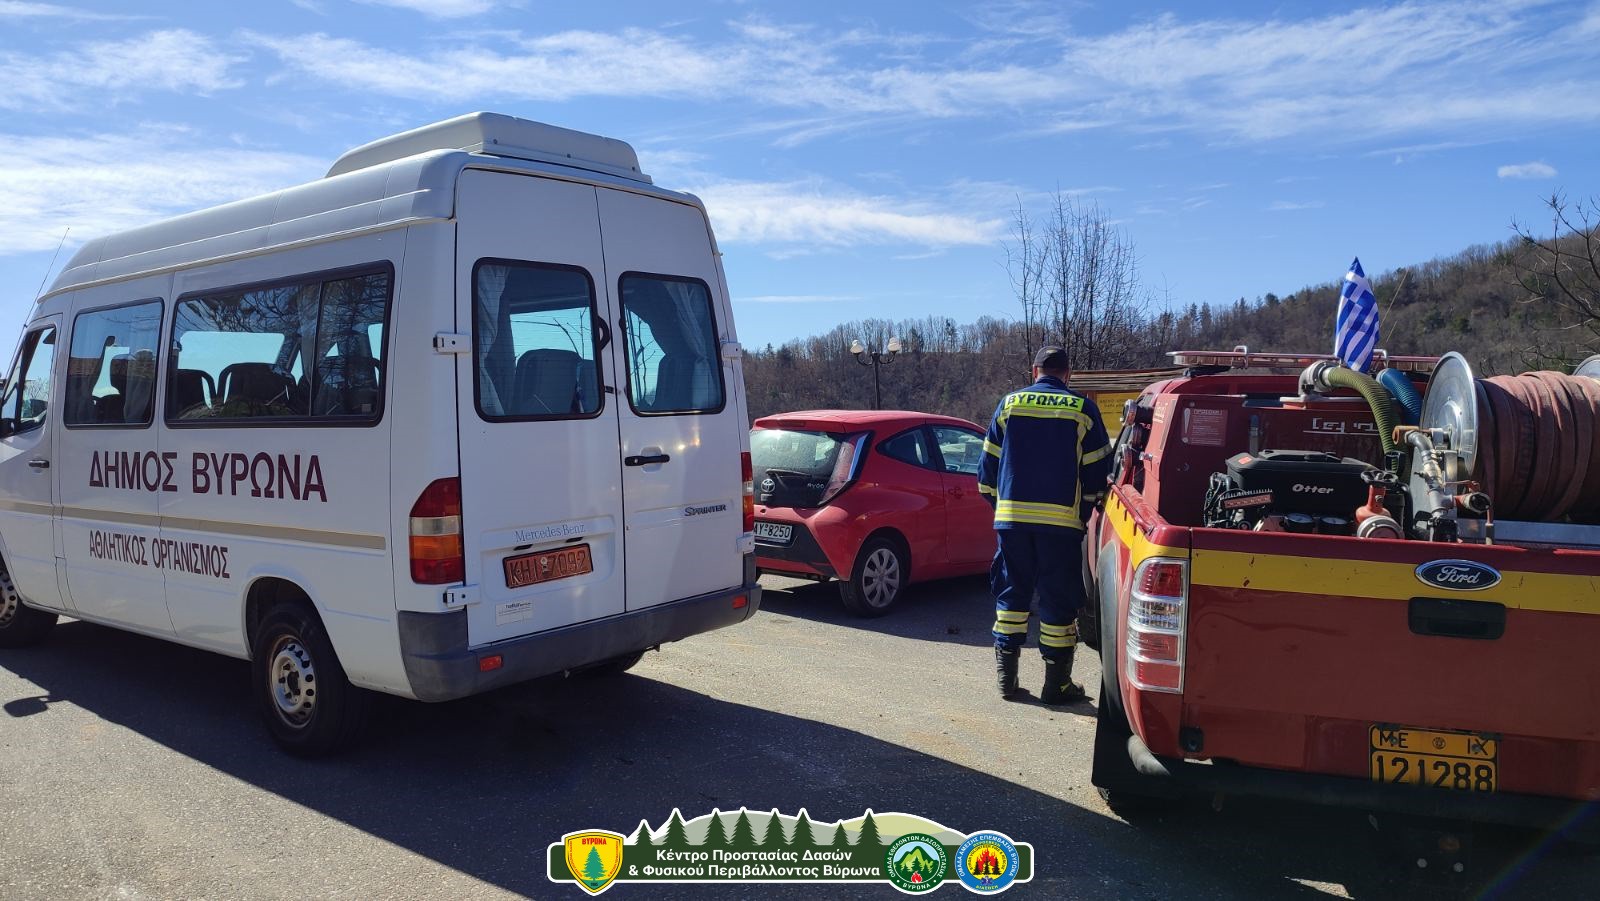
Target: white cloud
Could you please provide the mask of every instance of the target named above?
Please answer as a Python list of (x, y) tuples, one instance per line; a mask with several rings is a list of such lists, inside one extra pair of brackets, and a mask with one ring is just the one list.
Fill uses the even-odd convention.
[(1497, 171), (1497, 176), (1502, 179), (1546, 179), (1556, 177), (1558, 173), (1555, 168), (1543, 162), (1536, 161), (1522, 164), (1500, 166)]
[(1321, 208), (1325, 206), (1324, 202), (1320, 201), (1292, 202), (1279, 200), (1274, 202), (1268, 207), (1268, 211), (1297, 211), (1315, 209)]
[[(732, 22), (722, 35), (652, 29), (451, 35), (426, 52), (408, 53), (329, 34), (247, 37), (276, 54), (291, 72), (343, 90), (427, 101), (516, 99), (563, 102), (587, 97), (678, 98), (709, 104), (742, 99), (769, 107), (743, 133), (770, 133), (782, 147), (855, 128), (905, 129), (930, 119), (1009, 117), (1032, 135), (1117, 127), (1145, 133), (1182, 129), (1236, 142), (1304, 138), (1351, 142), (1448, 129), (1499, 134), (1523, 125), (1600, 121), (1600, 80), (1595, 43), (1539, 8), (1537, 0), (1414, 1), (1291, 19), (1182, 18), (1169, 14), (1102, 35), (1073, 30), (1053, 13), (1024, 5), (1011, 14), (981, 18), (977, 39), (891, 34), (756, 21)], [(478, 7), (491, 0), (447, 0), (444, 9)], [(423, 7), (435, 0), (384, 0)], [(1159, 138), (1140, 148), (1166, 146)]]
[(214, 146), (214, 142), (181, 127), (145, 126), (130, 134), (39, 137), (0, 133), (0, 154), (7, 162), (0, 170), (0, 196), (7, 198), (8, 214), (0, 219), (0, 254), (54, 250), (65, 229), (71, 227), (71, 244), (180, 213), (271, 191), (320, 177), (327, 161), (294, 154)]
[(185, 29), (155, 31), (122, 41), (96, 41), (46, 56), (0, 51), (0, 109), (40, 109), (101, 108), (134, 93), (152, 91), (206, 94), (237, 86), (228, 71), (240, 59), (227, 53), (210, 38)]
[(46, 3), (28, 2), (21, 0), (0, 0), (0, 18), (37, 19), (63, 19), (81, 21), (113, 21), (143, 18), (139, 16), (103, 13)]
[(367, 5), (378, 5), (414, 11), (435, 18), (460, 18), (480, 15), (493, 9), (498, 5), (497, 0), (357, 0)]
[(925, 202), (896, 197), (862, 195), (819, 182), (775, 182), (721, 181), (690, 188), (705, 201), (719, 240), (730, 243), (799, 244), (839, 247), (865, 244), (934, 247), (992, 244), (1000, 238), (1005, 222), (941, 209)]

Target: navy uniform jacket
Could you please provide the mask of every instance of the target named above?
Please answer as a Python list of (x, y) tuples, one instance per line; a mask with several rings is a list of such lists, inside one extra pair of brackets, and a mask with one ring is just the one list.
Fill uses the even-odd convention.
[(1104, 498), (1110, 466), (1111, 447), (1100, 412), (1093, 401), (1068, 389), (1062, 380), (1046, 375), (1027, 388), (1005, 396), (997, 408), (987, 434), (979, 474), (979, 490), (995, 504), (995, 529), (1051, 530), (1056, 528), (1085, 529), (1082, 509)]

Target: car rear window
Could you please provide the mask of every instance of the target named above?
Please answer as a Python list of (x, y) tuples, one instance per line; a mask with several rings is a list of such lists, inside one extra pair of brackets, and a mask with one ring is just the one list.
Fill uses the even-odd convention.
[(755, 429), (751, 436), (753, 474), (757, 501), (774, 506), (814, 506), (822, 496), (833, 474), (848, 435), (818, 431), (775, 429)]

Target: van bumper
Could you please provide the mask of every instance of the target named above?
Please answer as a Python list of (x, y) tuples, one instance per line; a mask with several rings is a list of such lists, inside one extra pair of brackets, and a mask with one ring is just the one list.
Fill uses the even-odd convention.
[[(457, 699), (534, 678), (571, 670), (742, 622), (759, 610), (761, 588), (751, 584), (654, 606), (649, 608), (469, 649), (466, 609), (441, 614), (400, 611), (398, 617), (399, 640), (405, 671), (413, 694), (418, 700), (434, 702)], [(479, 659), (498, 654), (504, 663), (497, 669), (481, 673)], [(744, 607), (733, 606), (740, 595), (748, 599)]]
[(1600, 802), (1511, 793), (1473, 793), (1388, 784), (1341, 776), (1234, 765), (1203, 764), (1155, 755), (1136, 734), (1127, 740), (1129, 759), (1138, 773), (1172, 789), (1207, 794), (1221, 794), (1418, 816), (1438, 819), (1502, 824), (1556, 833), (1565, 838), (1585, 844), (1600, 843)]

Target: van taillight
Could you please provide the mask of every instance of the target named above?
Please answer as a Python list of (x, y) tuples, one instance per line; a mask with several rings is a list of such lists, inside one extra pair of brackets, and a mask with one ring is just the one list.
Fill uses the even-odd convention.
[(445, 478), (433, 481), (421, 494), (410, 511), (409, 530), (409, 543), (411, 574), (414, 581), (421, 584), (445, 584), (465, 581), (465, 564), (462, 531), (462, 505), (460, 479)]
[(1128, 613), (1126, 649), (1126, 675), (1135, 687), (1144, 690), (1177, 693), (1182, 692), (1188, 585), (1186, 560), (1154, 557), (1141, 562), (1135, 572), (1132, 583)]
[(741, 456), (742, 502), (742, 532), (753, 532), (755, 520), (754, 503), (753, 464), (751, 452), (743, 452)]

